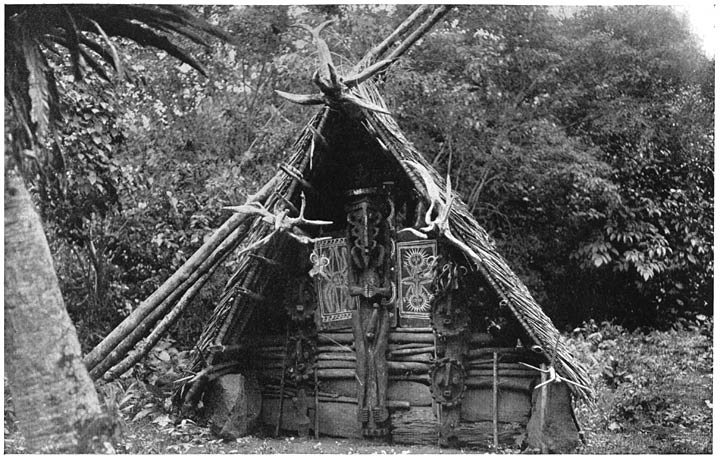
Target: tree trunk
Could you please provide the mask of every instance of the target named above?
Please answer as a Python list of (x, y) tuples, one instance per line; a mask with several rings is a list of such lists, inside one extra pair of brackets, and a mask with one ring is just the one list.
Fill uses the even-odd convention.
[(79, 431), (100, 416), (101, 410), (97, 394), (83, 363), (76, 331), (65, 309), (48, 246), (39, 217), (35, 211), (22, 179), (10, 171), (6, 174), (5, 191), (5, 297), (5, 368), (19, 426), (31, 451), (80, 451), (78, 445), (82, 435)]

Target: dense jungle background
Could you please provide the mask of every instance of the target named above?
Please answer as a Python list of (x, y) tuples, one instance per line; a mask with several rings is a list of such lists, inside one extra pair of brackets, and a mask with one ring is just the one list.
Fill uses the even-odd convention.
[[(558, 7), (473, 5), (454, 10), (386, 73), (383, 91), (392, 112), (409, 139), (442, 174), (449, 170), (455, 188), (559, 329), (577, 336), (580, 356), (592, 368), (609, 410), (592, 413), (590, 423), (606, 433), (636, 434), (649, 417), (669, 431), (673, 425), (696, 431), (683, 447), (654, 450), (708, 452), (712, 393), (704, 374), (712, 372), (714, 133), (714, 59), (706, 57), (684, 18), (669, 7), (639, 6), (569, 8)], [(191, 7), (200, 16), (240, 38), (241, 46), (218, 43), (209, 48), (181, 41), (207, 68), (208, 78), (165, 54), (126, 43), (119, 45), (132, 79), (107, 83), (95, 72), (76, 82), (64, 53), (48, 56), (58, 76), (63, 116), (60, 145), (67, 170), (61, 181), (51, 173), (38, 173), (30, 189), (42, 216), (65, 302), (86, 353), (190, 256), (228, 215), (221, 207), (240, 204), (272, 174), (314, 109), (291, 105), (272, 91), (314, 92), (309, 78), (316, 66), (315, 50), (305, 32), (290, 25), (336, 20), (323, 34), (340, 68), (349, 68), (411, 12), (413, 6), (225, 6)], [(144, 368), (171, 367), (196, 340), (235, 262), (231, 258), (211, 281)], [(681, 372), (694, 386), (683, 393), (699, 405), (666, 419), (655, 383)], [(126, 416), (164, 428), (163, 401), (149, 401), (153, 392), (125, 398)], [(656, 349), (661, 341), (671, 346), (672, 362), (642, 358), (625, 350), (636, 347)], [(696, 366), (677, 368), (680, 358), (695, 358)], [(203, 451), (181, 446), (156, 451)], [(263, 449), (258, 451), (323, 451), (315, 449)], [(599, 454), (628, 450), (619, 449), (589, 449)], [(6, 412), (6, 441), (12, 428)]]

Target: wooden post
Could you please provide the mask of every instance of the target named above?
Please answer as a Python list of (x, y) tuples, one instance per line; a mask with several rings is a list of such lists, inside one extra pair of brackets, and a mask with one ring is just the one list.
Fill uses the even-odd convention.
[(493, 432), (493, 444), (496, 449), (499, 445), (498, 438), (498, 385), (497, 354), (495, 351), (493, 354), (493, 399), (492, 410)]
[(283, 410), (284, 397), (285, 383), (285, 376), (287, 360), (287, 342), (289, 338), (289, 326), (286, 331), (285, 351), (283, 359), (281, 378), (280, 385), (280, 391), (279, 408), (276, 426), (275, 431), (275, 437), (279, 436), (282, 418)]
[(547, 367), (545, 364), (541, 364), (541, 384), (543, 384), (540, 390), (540, 404), (539, 423), (541, 447), (541, 453), (547, 453), (544, 437), (545, 422), (547, 403), (547, 390), (548, 384), (544, 384), (547, 380), (547, 372), (546, 374)]
[(315, 406), (314, 427), (315, 439), (319, 439), (319, 419), (320, 415), (319, 408), (319, 389), (317, 367), (314, 368), (315, 400)]

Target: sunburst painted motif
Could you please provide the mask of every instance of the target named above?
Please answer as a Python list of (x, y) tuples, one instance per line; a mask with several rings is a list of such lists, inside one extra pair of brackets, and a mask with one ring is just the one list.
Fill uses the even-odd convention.
[(434, 263), (436, 259), (434, 242), (423, 241), (421, 242), (404, 242), (398, 244), (398, 252), (401, 264), (400, 269), (399, 284), (402, 300), (400, 314), (411, 316), (429, 316), (433, 296), (429, 288), (433, 278)]

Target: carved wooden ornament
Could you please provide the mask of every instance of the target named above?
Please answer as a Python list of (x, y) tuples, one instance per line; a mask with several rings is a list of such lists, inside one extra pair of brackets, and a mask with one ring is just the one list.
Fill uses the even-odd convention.
[(336, 329), (351, 326), (352, 310), (357, 309), (358, 299), (349, 295), (348, 288), (348, 251), (346, 238), (342, 237), (317, 242), (311, 258), (314, 267), (318, 304), (320, 311), (320, 329)]
[(422, 240), (418, 241), (397, 242), (397, 276), (398, 306), (400, 326), (429, 326), (433, 298), (432, 287), (437, 256), (437, 245), (435, 240)]

